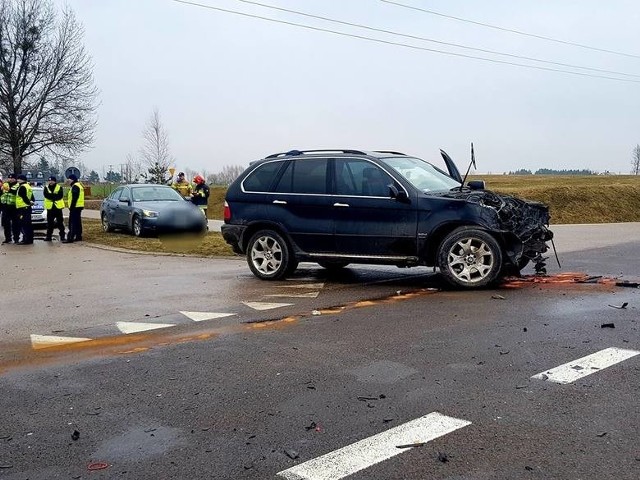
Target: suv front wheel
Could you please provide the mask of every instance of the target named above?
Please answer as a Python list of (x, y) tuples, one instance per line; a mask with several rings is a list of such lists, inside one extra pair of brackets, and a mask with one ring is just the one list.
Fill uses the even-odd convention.
[(459, 227), (444, 238), (438, 252), (438, 265), (441, 272), (447, 281), (455, 286), (466, 288), (481, 288), (493, 283), (499, 275), (502, 269), (502, 252), (500, 246), (492, 235), (480, 229), (472, 227)]
[(249, 267), (255, 276), (264, 280), (274, 280), (281, 279), (292, 271), (297, 264), (291, 255), (291, 251), (287, 243), (280, 234), (272, 230), (261, 230), (254, 234), (250, 239), (247, 250), (247, 259)]

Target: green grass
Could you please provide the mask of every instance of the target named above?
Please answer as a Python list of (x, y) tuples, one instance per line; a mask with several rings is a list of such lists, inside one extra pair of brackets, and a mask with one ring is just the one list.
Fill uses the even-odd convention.
[(147, 238), (137, 238), (129, 233), (120, 231), (107, 233), (103, 232), (101, 224), (98, 220), (85, 220), (83, 222), (83, 239), (88, 242), (111, 247), (147, 252), (177, 253), (209, 257), (234, 255), (229, 245), (224, 241), (220, 232), (210, 232), (203, 236), (184, 235), (158, 238), (151, 237)]

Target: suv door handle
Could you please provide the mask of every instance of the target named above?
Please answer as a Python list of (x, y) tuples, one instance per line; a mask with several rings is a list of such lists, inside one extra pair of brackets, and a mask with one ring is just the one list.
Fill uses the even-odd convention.
[(341, 203), (334, 203), (333, 206), (336, 207), (347, 207), (351, 206), (349, 204)]
[(275, 204), (279, 204), (286, 205), (287, 203), (286, 201), (280, 200), (275, 200), (271, 203)]

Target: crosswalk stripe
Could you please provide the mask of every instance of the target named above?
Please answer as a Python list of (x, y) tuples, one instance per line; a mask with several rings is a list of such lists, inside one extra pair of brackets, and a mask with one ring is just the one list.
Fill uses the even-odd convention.
[(398, 448), (398, 446), (425, 443), (471, 424), (471, 422), (443, 415), (437, 412), (433, 412), (429, 414), (352, 444), (278, 473), (279, 477), (289, 480), (338, 480), (405, 452), (409, 448)]
[(231, 316), (236, 315), (235, 313), (227, 313), (205, 312), (198, 312), (180, 311), (179, 313), (183, 314), (192, 320), (197, 322), (209, 320)]
[(531, 378), (538, 379), (563, 384), (568, 384), (606, 368), (631, 358), (640, 354), (640, 351), (621, 349), (612, 347), (600, 351), (540, 373), (533, 376)]
[(308, 284), (287, 285), (283, 285), (281, 286), (285, 288), (304, 289), (321, 289), (323, 288), (325, 284), (323, 283), (306, 283)]
[(116, 325), (119, 330), (123, 333), (128, 334), (146, 331), (164, 328), (176, 326), (173, 324), (147, 323), (127, 322), (117, 322)]
[(317, 298), (320, 292), (309, 292), (307, 293), (297, 294), (293, 293), (287, 294), (270, 294), (264, 296), (268, 297), (273, 297), (294, 298)]
[(51, 336), (42, 335), (38, 335), (32, 334), (30, 337), (33, 349), (41, 349), (53, 347), (59, 345), (83, 342), (92, 340), (91, 338), (77, 337)]
[(289, 303), (277, 303), (255, 302), (243, 302), (243, 304), (253, 309), (258, 311), (274, 309), (294, 305)]

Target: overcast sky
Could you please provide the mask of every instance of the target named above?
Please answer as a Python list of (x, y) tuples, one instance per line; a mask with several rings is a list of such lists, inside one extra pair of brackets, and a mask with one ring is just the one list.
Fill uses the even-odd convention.
[[(79, 157), (88, 167), (101, 171), (104, 165), (124, 163), (127, 154), (138, 155), (143, 127), (156, 106), (169, 133), (170, 147), (178, 168), (214, 172), (226, 165), (243, 165), (271, 153), (293, 149), (333, 148), (392, 149), (439, 162), (438, 150), (443, 147), (463, 169), (468, 161), (470, 142), (474, 142), (479, 172), (499, 173), (522, 168), (583, 168), (629, 173), (632, 149), (640, 140), (640, 3), (636, 0), (483, 0), (401, 0), (397, 2), (471, 20), (638, 56), (615, 55), (522, 36), (391, 5), (377, 0), (258, 0), (262, 3), (435, 40), (638, 76), (624, 76), (536, 63), (540, 66), (633, 80), (626, 82), (516, 67), (357, 39), (181, 4), (171, 0), (65, 0), (85, 27), (85, 42), (95, 64), (95, 81), (101, 92), (98, 127), (94, 147)], [(193, 0), (201, 4), (416, 46), (519, 63), (533, 63), (349, 27), (254, 6), (235, 0)]]

